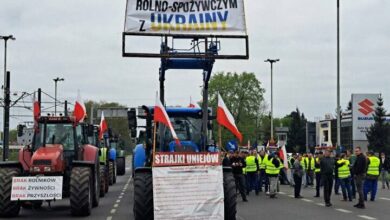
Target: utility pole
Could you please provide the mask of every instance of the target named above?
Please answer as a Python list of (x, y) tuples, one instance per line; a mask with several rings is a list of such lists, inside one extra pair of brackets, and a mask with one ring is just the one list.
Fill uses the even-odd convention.
[(3, 161), (7, 161), (8, 159), (9, 138), (9, 116), (10, 96), (10, 74), (7, 70), (7, 41), (10, 40), (17, 40), (12, 36), (14, 35), (10, 35), (6, 36), (0, 36), (0, 39), (4, 40), (4, 92), (4, 117), (3, 121), (4, 125), (3, 130)]
[(340, 112), (341, 114), (340, 101), (340, 5), (339, 0), (337, 0), (337, 147), (338, 149), (341, 145), (341, 117)]
[(55, 111), (54, 115), (56, 115), (57, 109), (57, 83), (60, 81), (64, 81), (64, 78), (60, 78), (58, 77), (52, 80), (55, 82)]
[(271, 66), (271, 126), (270, 130), (271, 134), (270, 143), (275, 143), (274, 140), (273, 129), (274, 131), (273, 124), (273, 63), (275, 63), (281, 60), (277, 59), (268, 59), (263, 62), (269, 62)]

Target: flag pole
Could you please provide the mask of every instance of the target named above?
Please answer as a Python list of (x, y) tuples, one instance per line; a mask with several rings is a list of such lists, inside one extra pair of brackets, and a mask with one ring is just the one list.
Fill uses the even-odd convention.
[(154, 164), (155, 157), (156, 147), (156, 134), (157, 122), (154, 122), (153, 135), (153, 144), (152, 159), (152, 167)]
[(222, 144), (222, 129), (220, 123), (218, 126), (218, 130), (219, 142), (218, 142), (220, 149), (223, 149)]

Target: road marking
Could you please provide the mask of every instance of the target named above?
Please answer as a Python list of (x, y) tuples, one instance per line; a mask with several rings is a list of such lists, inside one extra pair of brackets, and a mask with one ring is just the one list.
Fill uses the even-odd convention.
[(358, 215), (358, 217), (369, 220), (376, 220), (376, 218), (364, 215)]
[(119, 194), (123, 196), (124, 194), (124, 192), (121, 192), (123, 193)]
[(352, 211), (344, 209), (335, 209), (335, 210), (345, 213), (352, 213)]
[(112, 220), (112, 216), (109, 216), (105, 219), (108, 220)]
[(117, 197), (120, 199), (121, 199), (124, 197), (122, 196)]
[(113, 209), (109, 212), (112, 214), (114, 214), (116, 211), (116, 209)]
[(117, 208), (119, 204), (114, 204), (114, 208)]
[(316, 205), (323, 206), (325, 206), (325, 204), (321, 203), (316, 203)]
[(382, 197), (378, 198), (382, 200), (390, 201), (390, 199), (388, 198)]
[(279, 194), (285, 195), (287, 193), (283, 192), (279, 192)]
[(294, 195), (288, 195), (289, 197), (294, 198)]
[(308, 199), (300, 199), (306, 202), (311, 202), (311, 203), (315, 201)]
[(117, 202), (115, 203), (120, 203), (121, 200), (119, 199), (115, 201)]

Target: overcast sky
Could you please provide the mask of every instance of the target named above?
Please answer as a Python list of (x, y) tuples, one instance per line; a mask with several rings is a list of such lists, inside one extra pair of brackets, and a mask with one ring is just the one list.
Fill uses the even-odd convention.
[[(84, 99), (115, 101), (131, 107), (145, 104), (154, 105), (155, 93), (158, 89), (158, 77), (159, 59), (122, 58), (121, 53), (121, 34), (123, 30), (126, 0), (0, 0), (0, 35), (13, 34), (17, 41), (10, 42), (8, 50), (8, 68), (12, 74), (12, 91), (23, 91), (32, 92), (39, 87), (48, 92), (54, 94), (54, 84), (52, 79), (58, 76), (65, 78), (65, 82), (59, 83), (59, 98), (74, 101), (79, 88)], [(247, 71), (254, 72), (266, 90), (265, 99), (269, 103), (270, 97), (270, 72), (269, 64), (263, 61), (268, 58), (278, 58), (282, 60), (275, 65), (274, 86), (274, 108), (276, 116), (284, 116), (297, 107), (311, 120), (335, 112), (336, 104), (336, 0), (245, 0), (248, 33), (250, 40), (250, 59), (246, 61), (216, 61), (213, 71)], [(385, 106), (389, 106), (390, 100), (390, 0), (341, 0), (341, 86), (341, 104), (344, 109), (352, 93), (382, 93), (385, 100)], [(168, 105), (187, 105), (191, 95), (194, 100), (201, 100), (200, 89), (202, 79), (200, 71), (168, 71), (166, 85), (166, 99)], [(0, 51), (1, 83), (3, 75), (3, 42), (0, 42)], [(12, 124), (25, 119), (13, 119)]]

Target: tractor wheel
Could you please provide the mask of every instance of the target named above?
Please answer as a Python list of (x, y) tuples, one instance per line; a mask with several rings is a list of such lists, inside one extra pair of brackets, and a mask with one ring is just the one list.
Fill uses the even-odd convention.
[(121, 157), (117, 158), (117, 163), (116, 161), (117, 167), (117, 174), (121, 176), (124, 175), (125, 175), (125, 157)]
[(71, 211), (72, 215), (77, 216), (88, 216), (91, 214), (93, 195), (93, 183), (92, 172), (90, 168), (86, 167), (74, 167), (71, 172), (70, 189), (70, 201)]
[(93, 201), (92, 205), (93, 207), (97, 207), (99, 205), (100, 193), (100, 165), (97, 161), (97, 166), (95, 168), (94, 182), (92, 183), (93, 185)]
[(100, 168), (100, 197), (104, 197), (106, 192), (106, 183), (105, 172), (105, 168), (106, 167), (102, 166)]
[(104, 168), (104, 172), (105, 184), (105, 193), (107, 193), (109, 189), (109, 175), (108, 168), (105, 164)]
[(236, 218), (236, 200), (237, 196), (236, 193), (235, 180), (232, 173), (230, 172), (223, 172), (223, 177), (224, 197), (224, 204), (225, 216), (225, 220), (235, 220)]
[(117, 161), (113, 162), (113, 170), (114, 168), (113, 177), (113, 182), (115, 185), (117, 178), (117, 169), (116, 162)]
[(153, 196), (153, 188), (152, 173), (150, 172), (146, 172), (144, 173), (135, 173), (134, 180), (134, 200), (133, 207), (134, 219), (137, 220), (152, 220), (154, 219)]
[(113, 185), (114, 181), (113, 183), (114, 177), (114, 165), (113, 161), (109, 161), (109, 173), (108, 171), (109, 175), (109, 185)]
[(0, 216), (3, 217), (13, 217), (18, 216), (20, 209), (20, 203), (16, 201), (11, 201), (12, 179), (13, 177), (21, 175), (19, 169), (15, 168), (3, 168), (5, 169), (0, 169)]

